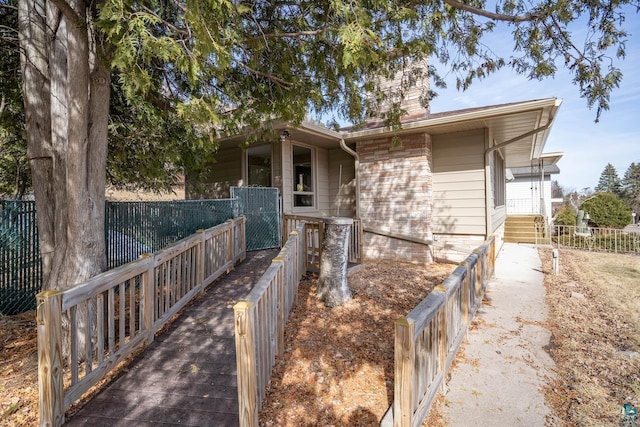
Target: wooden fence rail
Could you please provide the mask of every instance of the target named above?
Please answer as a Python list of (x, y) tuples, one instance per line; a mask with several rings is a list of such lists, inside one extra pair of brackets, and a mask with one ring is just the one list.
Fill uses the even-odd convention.
[(296, 300), (299, 282), (307, 267), (306, 246), (305, 240), (307, 223), (300, 223), (295, 230), (291, 232), (285, 245), (261, 278), (244, 300), (239, 301), (234, 307), (239, 409), (240, 426), (258, 426), (258, 416), (275, 361), (276, 355), (282, 355), (284, 351), (284, 332), (289, 313)]
[(488, 281), (494, 273), (495, 265), (495, 237), (486, 241), (463, 261), (443, 283), (437, 287), (408, 314), (395, 322), (395, 351), (394, 402), (380, 424), (384, 426), (419, 426), (428, 412), (437, 392), (444, 383), (444, 379), (459, 347), (466, 334), (467, 328), (481, 303)]
[(56, 427), (63, 424), (65, 410), (102, 379), (120, 362), (141, 347), (149, 344), (160, 329), (195, 296), (245, 257), (245, 219), (241, 217), (198, 233), (152, 255), (145, 254), (138, 260), (101, 274), (76, 287), (63, 291), (45, 291), (37, 294), (37, 326), (40, 424)]
[[(305, 246), (307, 249), (307, 263), (310, 268), (319, 269), (324, 235), (324, 223), (323, 218), (297, 215), (290, 215), (284, 214), (284, 225), (283, 229), (286, 237), (290, 231), (297, 230), (298, 225), (302, 223), (308, 224), (305, 230)], [(361, 220), (355, 217), (351, 226), (348, 251), (348, 262), (358, 264), (362, 263), (363, 259), (362, 255), (363, 251), (363, 232)]]

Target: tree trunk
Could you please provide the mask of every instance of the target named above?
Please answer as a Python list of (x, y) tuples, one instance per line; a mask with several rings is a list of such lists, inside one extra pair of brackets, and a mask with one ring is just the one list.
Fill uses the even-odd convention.
[(348, 244), (351, 225), (353, 224), (353, 219), (349, 218), (326, 218), (324, 221), (325, 229), (320, 268), (320, 275), (318, 281), (318, 287), (317, 296), (324, 302), (327, 307), (335, 307), (340, 305), (351, 298), (351, 292), (349, 288), (347, 277), (348, 257)]
[[(20, 0), (19, 5), (19, 29), (27, 136), (27, 153), (30, 160), (36, 204), (40, 249), (43, 262), (43, 290), (54, 289), (63, 290), (74, 286), (103, 271), (106, 266), (104, 224), (107, 136), (110, 93), (110, 74), (103, 61), (102, 45), (96, 37), (92, 16), (95, 11), (83, 0), (62, 1)], [(78, 348), (83, 349), (89, 308), (86, 304), (78, 309), (79, 339)], [(63, 327), (67, 330), (69, 319), (63, 317)], [(68, 344), (62, 350), (68, 352)]]
[(21, 59), (27, 145), (27, 155), (29, 159), (35, 198), (40, 246), (44, 278), (47, 278), (51, 270), (55, 246), (54, 231), (54, 219), (55, 207), (51, 204), (53, 189), (52, 175), (53, 163), (51, 140), (50, 90), (49, 67), (49, 50), (45, 0), (20, 0), (18, 4), (18, 25)]
[(22, 63), (28, 152), (38, 215), (38, 227), (43, 265), (43, 289), (65, 289), (78, 284), (102, 271), (106, 267), (104, 224), (104, 192), (106, 177), (107, 130), (109, 106), (109, 72), (104, 63), (91, 18), (92, 12), (82, 0), (67, 3), (63, 14), (52, 2), (44, 0), (26, 0), (19, 2), (19, 32), (22, 49)]

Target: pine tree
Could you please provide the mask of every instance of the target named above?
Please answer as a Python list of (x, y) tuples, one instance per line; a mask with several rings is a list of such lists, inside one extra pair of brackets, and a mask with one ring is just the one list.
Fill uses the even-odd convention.
[(617, 197), (622, 197), (622, 187), (620, 179), (615, 168), (612, 164), (608, 163), (605, 167), (603, 171), (600, 176), (598, 184), (595, 189), (598, 192), (609, 192), (614, 193)]
[(630, 164), (624, 175), (621, 185), (622, 189), (622, 198), (628, 205), (632, 212), (640, 213), (640, 163), (636, 164), (635, 162)]

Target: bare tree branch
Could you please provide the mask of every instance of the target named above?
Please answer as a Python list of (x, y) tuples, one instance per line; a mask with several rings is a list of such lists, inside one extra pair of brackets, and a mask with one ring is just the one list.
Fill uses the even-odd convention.
[(297, 32), (281, 33), (263, 33), (258, 36), (255, 36), (254, 39), (257, 38), (298, 38), (306, 36), (312, 36), (317, 35), (323, 33), (327, 31), (327, 29), (320, 29), (316, 30), (302, 31)]
[(238, 65), (243, 68), (255, 75), (267, 78), (269, 80), (283, 87), (290, 88), (293, 86), (290, 82), (270, 74), (265, 73), (254, 69), (250, 67), (246, 64), (240, 61), (237, 61)]
[(529, 13), (522, 15), (510, 15), (494, 13), (462, 3), (456, 0), (444, 0), (444, 2), (454, 8), (465, 11), (497, 21), (518, 22), (523, 22), (539, 20), (546, 16), (542, 13)]

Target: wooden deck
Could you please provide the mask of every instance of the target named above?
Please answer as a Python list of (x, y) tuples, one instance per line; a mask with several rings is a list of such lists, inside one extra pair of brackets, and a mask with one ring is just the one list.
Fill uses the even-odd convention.
[(247, 253), (247, 259), (229, 274), (216, 282), (176, 320), (107, 387), (67, 420), (66, 426), (148, 426), (152, 425), (209, 426), (235, 426), (239, 425), (237, 392), (233, 305), (250, 291), (277, 253), (276, 249)]

